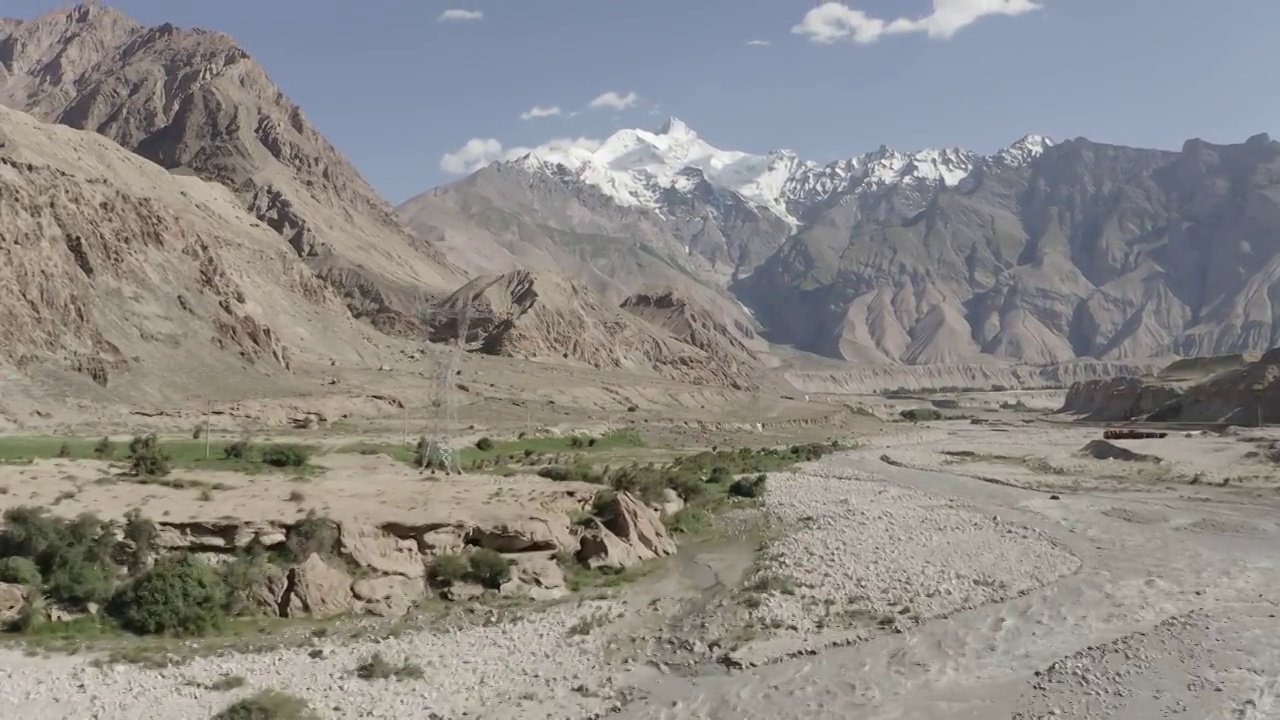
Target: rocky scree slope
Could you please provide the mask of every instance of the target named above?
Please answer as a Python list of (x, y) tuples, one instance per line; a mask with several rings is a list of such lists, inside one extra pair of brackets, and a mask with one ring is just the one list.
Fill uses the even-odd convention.
[(1265, 349), (1277, 341), (1269, 295), (1280, 269), (1275, 239), (1280, 221), (1280, 145), (1261, 134), (1235, 146), (1188, 141), (1180, 152), (1127, 148), (1078, 139), (1058, 144), (1032, 135), (988, 157), (955, 148), (907, 153), (886, 149), (819, 167), (782, 151), (759, 156), (719, 150), (674, 118), (656, 132), (624, 129), (597, 146), (539, 150), (514, 161), (495, 164), (400, 207), (413, 223), (415, 208), (447, 206), (463, 213), (514, 253), (530, 235), (543, 253), (570, 251), (590, 260), (594, 272), (624, 286), (641, 276), (616, 260), (623, 254), (656, 256), (698, 282), (729, 288), (767, 329), (770, 340), (827, 356), (855, 361), (919, 364), (973, 363), (1001, 359), (1040, 365), (1092, 357), (1114, 361)]
[(232, 189), (242, 207), (276, 231), (310, 267), (340, 292), (353, 314), (391, 332), (411, 326), (423, 296), (454, 289), (464, 278), (436, 248), (410, 234), (354, 167), (322, 137), (249, 55), (225, 34), (164, 25), (146, 28), (107, 6), (82, 5), (27, 21), (0, 19), (0, 103), (30, 112), (40, 119), (98, 132), (175, 173), (192, 173)]
[[(40, 122), (28, 115), (0, 106), (0, 326), (5, 332), (0, 364), (34, 378), (43, 376), (61, 393), (90, 398), (106, 389), (157, 398), (190, 393), (199, 377), (202, 397), (215, 392), (221, 381), (243, 386), (257, 377), (286, 375), (295, 356), (361, 362), (375, 353), (331, 288), (317, 279), (270, 229), (246, 215), (228, 190), (192, 177), (176, 177), (99, 135)], [(20, 393), (9, 392), (2, 401), (9, 406)]]

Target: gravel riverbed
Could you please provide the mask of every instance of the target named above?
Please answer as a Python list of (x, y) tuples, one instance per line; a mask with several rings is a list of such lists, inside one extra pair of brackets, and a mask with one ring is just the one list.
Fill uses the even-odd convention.
[[(444, 718), (477, 717), (511, 719), (592, 717), (611, 709), (614, 678), (603, 659), (604, 638), (570, 632), (581, 618), (615, 611), (612, 603), (594, 602), (533, 613), (519, 620), (444, 633), (420, 631), (378, 641), (361, 641), (343, 645), (318, 642), (313, 648), (295, 648), (259, 654), (229, 654), (199, 658), (175, 667), (155, 669), (129, 664), (96, 665), (90, 655), (29, 657), (15, 650), (0, 651), (0, 692), (7, 717), (41, 720), (79, 718), (101, 720), (157, 720), (206, 719), (237, 698), (269, 687), (307, 699), (324, 718)], [(376, 651), (393, 663), (416, 663), (424, 671), (422, 680), (367, 680), (356, 677), (353, 669)], [(243, 687), (224, 692), (208, 689), (208, 685), (230, 675), (243, 676)]]

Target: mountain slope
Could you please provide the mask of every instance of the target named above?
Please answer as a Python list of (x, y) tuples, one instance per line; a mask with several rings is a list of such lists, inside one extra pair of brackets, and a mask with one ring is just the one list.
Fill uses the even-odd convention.
[(41, 122), (25, 114), (0, 106), (0, 266), (0, 327), (5, 328), (5, 342), (0, 345), (0, 368), (18, 371), (6, 374), (6, 393), (0, 404), (7, 407), (42, 384), (60, 400), (109, 396), (135, 398), (216, 397), (220, 388), (235, 387), (240, 391), (287, 376), (296, 361), (376, 363), (376, 349), (365, 339), (332, 289), (316, 278), (270, 229), (247, 215), (227, 189), (192, 177), (176, 177), (99, 135)]
[[(832, 357), (856, 361), (917, 364), (1010, 361), (1048, 365), (1085, 357), (1124, 361), (1180, 354), (1215, 354), (1267, 349), (1280, 340), (1280, 145), (1260, 135), (1238, 145), (1216, 146), (1193, 139), (1179, 152), (1110, 146), (1080, 139), (1058, 144), (1033, 134), (988, 157), (956, 148), (905, 153), (888, 148), (821, 166), (784, 151), (758, 155), (716, 149), (674, 118), (657, 131), (622, 130), (594, 148), (548, 149), (492, 166), (416, 200), (455, 208), (517, 255), (533, 243), (550, 258), (567, 251), (592, 258), (591, 271), (625, 287), (649, 278), (617, 259), (639, 251), (675, 259), (696, 282), (730, 290), (763, 326), (769, 340)], [(413, 203), (401, 208), (414, 223)], [(507, 210), (519, 218), (499, 220)]]
[[(1124, 360), (1173, 354), (1203, 355), (1266, 349), (1280, 342), (1274, 307), (1280, 263), (1280, 145), (1261, 135), (1239, 145), (1217, 146), (1190, 140), (1180, 154), (1102, 145), (1079, 139), (1049, 149), (1026, 166), (982, 169), (954, 188), (941, 188), (923, 198), (892, 187), (824, 211), (754, 274), (734, 288), (779, 340), (849, 358), (851, 345), (866, 345), (865, 330), (844, 312), (879, 294), (895, 292), (893, 318), (922, 343), (945, 331), (936, 341), (975, 358), (969, 339), (984, 354), (1032, 363), (1053, 363), (1080, 357)], [(871, 339), (869, 349), (911, 363), (922, 359)], [(938, 307), (948, 308), (950, 322), (925, 321)]]
[(168, 24), (145, 28), (111, 8), (83, 5), (28, 21), (0, 20), (0, 103), (30, 112), (39, 118), (100, 133), (168, 169), (195, 174), (226, 186), (236, 194), (241, 205), (281, 235), (317, 274), (339, 290), (353, 313), (391, 331), (410, 322), (424, 292), (441, 293), (458, 285), (463, 277), (437, 249), (407, 233), (387, 205), (351, 166), (314, 128), (246, 52), (223, 34), (199, 30), (182, 30)]

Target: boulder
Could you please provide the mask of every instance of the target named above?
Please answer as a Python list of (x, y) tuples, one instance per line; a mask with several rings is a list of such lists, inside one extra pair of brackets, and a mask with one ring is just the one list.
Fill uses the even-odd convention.
[(358, 610), (382, 617), (401, 617), (408, 613), (425, 595), (425, 585), (422, 579), (395, 575), (357, 580), (352, 587), (352, 593), (359, 602)]
[(374, 571), (378, 574), (399, 575), (411, 578), (422, 578), (425, 573), (424, 558), (417, 541), (407, 538), (399, 538), (376, 527), (357, 523), (342, 523), (340, 533), (340, 550), (357, 565)]
[(17, 619), (27, 607), (29, 590), (26, 586), (7, 583), (0, 583), (0, 621), (7, 623)]
[(318, 555), (313, 553), (303, 563), (289, 570), (286, 596), (281, 599), (282, 615), (287, 617), (310, 616), (316, 618), (327, 618), (347, 613), (353, 610), (352, 581), (346, 571), (329, 565)]
[(616, 494), (612, 500), (600, 513), (606, 518), (605, 527), (620, 539), (636, 548), (637, 552), (645, 559), (674, 555), (677, 548), (675, 543), (662, 523), (658, 514), (628, 493), (621, 492)]
[(602, 568), (623, 569), (635, 566), (652, 557), (647, 558), (641, 555), (636, 547), (629, 544), (597, 522), (595, 526), (582, 535), (578, 550), (575, 556), (576, 560), (589, 568), (596, 569)]
[(462, 552), (465, 548), (465, 539), (463, 530), (455, 527), (447, 527), (424, 533), (418, 540), (423, 551), (432, 555), (450, 554)]
[(568, 515), (553, 514), (547, 518), (529, 518), (522, 520), (491, 525), (473, 527), (467, 533), (466, 544), (491, 549), (504, 554), (540, 551), (556, 551), (573, 548), (574, 543)]
[[(531, 554), (516, 557), (513, 572), (513, 582), (519, 585), (519, 590), (534, 600), (555, 600), (568, 595), (569, 591), (562, 568), (550, 554), (542, 556)], [(503, 592), (508, 591), (504, 585)]]
[(244, 549), (254, 544), (269, 547), (285, 542), (286, 528), (284, 524), (213, 520), (188, 522), (158, 522), (155, 543), (158, 549), (169, 551), (212, 552), (223, 552)]
[(664, 488), (662, 494), (662, 498), (661, 502), (651, 506), (661, 517), (669, 517), (674, 515), (684, 508), (686, 504), (684, 500), (674, 489), (668, 488)]

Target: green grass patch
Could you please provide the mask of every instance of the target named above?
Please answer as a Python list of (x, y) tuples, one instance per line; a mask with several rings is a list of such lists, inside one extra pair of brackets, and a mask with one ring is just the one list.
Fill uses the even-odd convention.
[[(205, 439), (161, 439), (158, 443), (160, 448), (168, 457), (172, 468), (223, 471), (237, 471), (249, 474), (272, 472), (287, 472), (295, 474), (310, 474), (318, 469), (305, 461), (316, 449), (311, 446), (289, 443), (250, 443), (248, 450), (242, 457), (230, 457), (226, 451), (241, 440), (214, 440), (209, 443), (207, 459)], [(105, 452), (101, 438), (74, 438), (51, 436), (0, 436), (0, 463), (11, 464), (28, 463), (38, 459), (103, 460), (128, 461), (128, 440), (110, 442), (110, 450)], [(297, 455), (304, 458), (301, 464), (282, 464), (272, 465), (264, 462), (264, 456), (279, 456), (283, 452), (292, 461)]]
[(565, 563), (565, 571), (566, 587), (574, 593), (594, 590), (599, 591), (606, 591), (630, 584), (646, 576), (659, 567), (661, 560), (647, 562), (626, 569), (602, 568), (594, 569), (588, 568), (576, 562)]
[[(581, 455), (595, 457), (645, 447), (639, 433), (633, 430), (619, 430), (600, 436), (581, 435), (554, 437), (534, 437), (511, 440), (497, 440), (486, 437), (467, 447), (457, 448), (459, 465), (466, 471), (508, 474), (515, 468), (543, 465), (550, 459)], [(394, 443), (354, 443), (339, 448), (336, 452), (368, 455), (385, 454), (400, 462), (416, 466), (418, 457), (415, 448)]]

